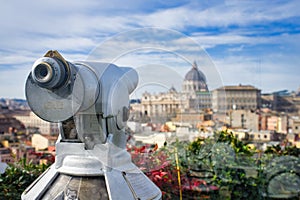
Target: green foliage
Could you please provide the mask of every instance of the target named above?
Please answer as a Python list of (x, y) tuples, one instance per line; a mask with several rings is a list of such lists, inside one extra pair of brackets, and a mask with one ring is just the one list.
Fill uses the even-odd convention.
[(188, 149), (191, 153), (195, 154), (199, 154), (200, 152), (201, 147), (204, 142), (204, 139), (200, 138), (197, 138), (197, 139), (189, 144)]
[[(249, 148), (247, 144), (241, 141), (230, 132), (224, 131), (214, 133), (214, 138), (206, 139), (198, 139), (188, 145), (187, 149), (188, 151), (186, 160), (188, 168), (200, 171), (213, 171), (214, 175), (210, 182), (220, 188), (219, 194), (221, 199), (263, 199), (267, 196), (272, 195), (291, 197), (299, 192), (300, 178), (300, 163), (299, 156), (300, 149), (293, 146), (286, 146), (283, 148), (279, 145), (270, 147), (263, 153)], [(222, 188), (226, 188), (225, 196)]]
[(25, 159), (14, 164), (10, 164), (6, 170), (5, 173), (0, 175), (0, 197), (4, 199), (11, 200), (20, 199), (21, 197), (22, 192), (34, 181), (43, 171), (45, 171), (48, 166), (44, 165), (36, 165), (31, 163), (26, 163)]
[(289, 155), (297, 157), (300, 157), (300, 149), (295, 146), (286, 146), (282, 148), (279, 144), (277, 145), (273, 145), (269, 147), (266, 148), (268, 149), (264, 152), (268, 154), (273, 154), (281, 156), (284, 155)]
[[(246, 143), (240, 140), (230, 132), (224, 131), (214, 133), (214, 138), (208, 139), (198, 139), (188, 145), (189, 154), (187, 152), (188, 167), (191, 169), (213, 172), (214, 175), (210, 183), (216, 185), (220, 188), (228, 187), (229, 195), (229, 199), (256, 199), (259, 195), (259, 191), (257, 187), (259, 181), (257, 177), (249, 176), (247, 172), (249, 168), (255, 171), (257, 168), (256, 163), (253, 157), (255, 151), (249, 148)], [(228, 193), (219, 197), (221, 198), (228, 199)]]
[(220, 132), (216, 132), (215, 134), (215, 138), (217, 138), (217, 142), (224, 142), (230, 144), (233, 148), (235, 152), (236, 153), (240, 153), (251, 156), (254, 154), (254, 151), (251, 150), (247, 145), (247, 144), (240, 140), (235, 136), (234, 136), (232, 132), (222, 131)]
[[(180, 173), (181, 188), (185, 199), (264, 199), (263, 194), (270, 194), (295, 193), (299, 190), (300, 180), (300, 169), (299, 150), (295, 147), (288, 147), (282, 148), (279, 145), (270, 147), (263, 153), (250, 149), (247, 144), (240, 140), (231, 133), (226, 131), (215, 132), (214, 138), (199, 138), (192, 142), (181, 142), (177, 141), (171, 144), (165, 144), (163, 148), (159, 149), (155, 146), (134, 147), (128, 150), (131, 152), (133, 162), (142, 169), (147, 176), (162, 190), (164, 199), (178, 199), (180, 187), (178, 177), (178, 169)], [(49, 166), (41, 165), (34, 165), (23, 160), (15, 164), (9, 166), (4, 174), (0, 175), (0, 198), (11, 200), (20, 199), (21, 193)], [(175, 157), (178, 157), (178, 165), (177, 165)], [(218, 195), (214, 195), (218, 189)], [(210, 194), (208, 190), (212, 191)]]

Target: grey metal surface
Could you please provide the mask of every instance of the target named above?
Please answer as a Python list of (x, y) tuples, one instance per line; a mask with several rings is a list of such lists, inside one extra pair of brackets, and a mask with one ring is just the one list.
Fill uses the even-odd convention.
[[(79, 199), (105, 199), (116, 200), (120, 199), (136, 200), (161, 199), (161, 191), (143, 173), (138, 167), (131, 162), (130, 155), (126, 150), (121, 149), (110, 143), (102, 144), (97, 144), (93, 150), (84, 150), (84, 144), (80, 143), (57, 143), (57, 161), (42, 176), (23, 193), (22, 200), (43, 199), (67, 199), (68, 195), (72, 195)], [(90, 193), (87, 192), (89, 189)]]
[(52, 165), (37, 179), (24, 191), (21, 197), (21, 199), (26, 200), (31, 200), (40, 199), (43, 194), (51, 185), (53, 181), (58, 175), (58, 173), (54, 165)]
[(77, 200), (107, 200), (109, 199), (106, 187), (104, 176), (89, 177), (79, 176), (72, 176), (68, 175), (60, 174), (57, 178), (52, 184), (53, 186), (49, 188), (41, 198), (43, 200), (63, 200), (68, 199)]
[(54, 164), (33, 184), (22, 194), (22, 200), (45, 199), (54, 200), (77, 199), (108, 199), (113, 200), (122, 199), (161, 199), (161, 192), (131, 161), (130, 155), (126, 150), (126, 137), (124, 129), (129, 113), (129, 94), (136, 88), (138, 81), (138, 76), (136, 71), (130, 68), (120, 68), (113, 64), (94, 62), (79, 62), (73, 63), (67, 62), (57, 51), (48, 51), (44, 57), (36, 61), (26, 83), (26, 95), (29, 105), (35, 114), (45, 120), (60, 123), (60, 135), (56, 145), (56, 159)]

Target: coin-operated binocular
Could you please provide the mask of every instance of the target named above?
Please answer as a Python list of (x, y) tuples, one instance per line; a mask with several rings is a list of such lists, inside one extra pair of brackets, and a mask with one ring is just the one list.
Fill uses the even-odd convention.
[(46, 199), (57, 200), (76, 199), (85, 200), (107, 199), (111, 200), (120, 199), (124, 200), (139, 199), (161, 199), (161, 192), (131, 161), (130, 155), (126, 150), (126, 135), (124, 129), (129, 113), (129, 94), (136, 88), (138, 81), (138, 76), (135, 70), (131, 68), (119, 67), (115, 65), (106, 63), (84, 61), (80, 62), (68, 62), (56, 51), (50, 51), (35, 62), (26, 82), (26, 95), (28, 103), (34, 113), (46, 121), (59, 123), (60, 135), (56, 144), (56, 162), (51, 166), (30, 186), (23, 192), (22, 199)]

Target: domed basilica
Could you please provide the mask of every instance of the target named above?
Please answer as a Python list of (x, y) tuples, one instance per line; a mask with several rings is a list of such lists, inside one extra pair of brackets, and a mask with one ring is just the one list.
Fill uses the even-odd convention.
[(178, 114), (181, 114), (181, 119), (183, 113), (189, 114), (187, 116), (191, 117), (195, 116), (204, 109), (211, 108), (211, 95), (208, 89), (205, 75), (199, 69), (196, 62), (194, 62), (191, 69), (187, 73), (184, 78), (182, 85), (182, 92), (177, 92), (175, 88), (171, 87), (168, 92), (156, 94), (151, 94), (148, 92), (146, 92), (142, 95), (140, 111), (153, 119), (157, 117), (178, 118)]
[(182, 89), (184, 93), (191, 93), (199, 91), (206, 92), (208, 91), (208, 88), (206, 82), (206, 78), (204, 74), (199, 70), (196, 62), (194, 62), (192, 66), (192, 69), (186, 74), (183, 82)]

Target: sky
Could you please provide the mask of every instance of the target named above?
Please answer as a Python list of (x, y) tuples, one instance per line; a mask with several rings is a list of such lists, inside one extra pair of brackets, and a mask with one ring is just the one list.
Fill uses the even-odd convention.
[(1, 0), (0, 15), (0, 97), (9, 98), (25, 98), (24, 84), (35, 60), (41, 57), (49, 50), (58, 50), (68, 61), (93, 60), (104, 62), (111, 62), (120, 66), (129, 66), (134, 68), (139, 72), (140, 82), (137, 90), (146, 90), (146, 87), (158, 87), (166, 89), (172, 86), (179, 90), (184, 76), (191, 67), (192, 63), (196, 61), (200, 70), (205, 74), (210, 91), (224, 85), (250, 84), (267, 93), (286, 89), (290, 91), (297, 91), (300, 86), (299, 76), (300, 72), (300, 1), (284, 0), (280, 1), (256, 0), (231, 1), (213, 0), (153, 0), (149, 1), (133, 0), (124, 1), (116, 0), (105, 1), (101, 0), (77, 1), (66, 0), (20, 1), (13, 0), (7, 1)]

